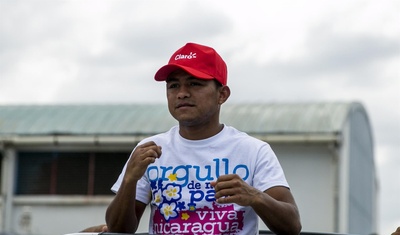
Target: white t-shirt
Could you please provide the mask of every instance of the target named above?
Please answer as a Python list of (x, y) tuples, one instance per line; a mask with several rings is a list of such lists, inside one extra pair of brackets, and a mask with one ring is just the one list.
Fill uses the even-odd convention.
[[(238, 174), (246, 182), (260, 191), (264, 191), (275, 186), (289, 187), (279, 162), (274, 152), (268, 144), (239, 131), (232, 127), (225, 125), (222, 131), (216, 135), (207, 139), (194, 141), (185, 139), (179, 135), (179, 126), (173, 127), (167, 132), (144, 139), (139, 145), (149, 141), (154, 141), (157, 145), (162, 146), (162, 156), (154, 163), (149, 165), (144, 175), (138, 183), (136, 199), (146, 204), (151, 203), (151, 216), (149, 226), (149, 234), (156, 234), (258, 234), (258, 216), (251, 207), (245, 207), (234, 204), (217, 204), (214, 197), (215, 192), (209, 182), (216, 181), (219, 176), (227, 174)], [(126, 164), (117, 181), (112, 188), (114, 192), (118, 191), (125, 172)]]

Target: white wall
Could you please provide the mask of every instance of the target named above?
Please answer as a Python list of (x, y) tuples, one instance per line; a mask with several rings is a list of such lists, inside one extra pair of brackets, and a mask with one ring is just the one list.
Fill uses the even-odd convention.
[[(12, 213), (12, 215), (7, 215), (12, 217), (12, 232), (19, 234), (27, 234), (50, 235), (71, 233), (80, 231), (87, 227), (104, 223), (105, 219), (105, 211), (112, 197), (108, 197), (108, 199), (101, 199), (102, 203), (86, 203), (84, 198), (75, 203), (57, 203), (50, 199), (48, 204), (43, 203), (47, 198), (24, 200), (26, 199), (16, 198)], [(63, 200), (68, 200), (68, 198), (64, 198)]]
[(281, 145), (276, 144), (272, 146), (284, 170), (292, 192), (299, 208), (303, 227), (303, 231), (324, 232), (335, 232), (335, 220), (336, 208), (335, 204), (336, 196), (335, 188), (337, 164), (334, 154), (326, 144), (322, 145), (311, 144), (305, 145), (297, 145), (293, 144)]
[[(11, 215), (6, 215), (12, 217), (12, 232), (18, 234), (43, 235), (68, 234), (78, 232), (88, 227), (105, 223), (105, 212), (109, 203), (112, 199), (112, 197), (102, 198), (102, 202), (96, 203), (89, 205), (83, 202), (71, 203), (67, 205), (62, 203), (54, 203), (55, 200), (48, 200), (54, 202), (46, 205), (42, 203), (46, 198), (35, 200), (16, 199), (17, 203), (14, 207)], [(149, 208), (147, 208), (143, 216), (143, 220), (138, 229), (138, 232), (148, 232), (148, 223), (150, 212)], [(62, 199), (67, 201), (70, 199)]]

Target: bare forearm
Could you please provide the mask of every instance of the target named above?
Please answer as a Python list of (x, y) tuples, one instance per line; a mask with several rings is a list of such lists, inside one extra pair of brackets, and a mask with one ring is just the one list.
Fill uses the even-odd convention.
[(138, 224), (146, 206), (144, 203), (136, 202), (136, 191), (137, 183), (143, 176), (148, 166), (161, 156), (161, 146), (156, 145), (152, 140), (143, 144), (137, 146), (131, 155), (126, 165), (124, 176), (119, 189), (114, 199), (109, 206), (106, 213), (106, 220), (109, 232), (126, 233), (133, 233), (137, 230)]
[(295, 204), (279, 201), (278, 201), (267, 194), (262, 192), (257, 195), (257, 199), (252, 207), (263, 221), (268, 227), (272, 231), (277, 234), (299, 234), (301, 230), (301, 226), (299, 213), (297, 208)]
[(128, 185), (124, 181), (114, 199), (110, 204), (106, 212), (106, 220), (109, 232), (126, 233), (132, 233), (136, 231), (138, 224), (138, 220), (135, 211), (135, 203), (136, 187), (136, 183)]
[(100, 224), (102, 225), (93, 226), (85, 229), (80, 232), (103, 232), (107, 231), (107, 227), (106, 224)]

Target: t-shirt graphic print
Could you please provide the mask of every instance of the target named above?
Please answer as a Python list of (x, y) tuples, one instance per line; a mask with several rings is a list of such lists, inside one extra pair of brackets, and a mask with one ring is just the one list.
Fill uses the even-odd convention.
[[(245, 210), (236, 211), (233, 204), (224, 205), (215, 203), (215, 190), (211, 187), (210, 182), (214, 180), (216, 176), (211, 176), (212, 165), (204, 165), (205, 177), (200, 176), (200, 166), (190, 165), (180, 165), (174, 168), (172, 167), (166, 167), (162, 169), (158, 169), (154, 166), (148, 168), (147, 172), (150, 182), (153, 200), (151, 202), (155, 209), (153, 215), (153, 224), (152, 229), (155, 234), (177, 234), (181, 233), (188, 234), (236, 234), (243, 230), (244, 216)], [(179, 175), (185, 175), (191, 168), (194, 172), (195, 179), (188, 182), (184, 181), (185, 177)], [(164, 170), (168, 171), (162, 173), (165, 177), (158, 178), (156, 172), (161, 172)], [(220, 159), (212, 159), (216, 166), (220, 165)], [(245, 178), (249, 177), (248, 170), (241, 169), (245, 174)], [(229, 162), (229, 159), (221, 159), (225, 162)]]
[[(252, 137), (231, 127), (225, 125), (222, 131), (216, 135), (207, 139), (194, 141), (185, 139), (179, 135), (179, 126), (173, 127), (167, 132), (144, 139), (138, 145), (151, 141), (162, 147), (161, 157), (147, 167), (145, 174), (137, 183), (136, 200), (140, 201), (151, 206), (151, 212), (149, 220), (149, 234), (192, 234), (203, 235), (210, 234), (219, 235), (238, 234), (243, 235), (258, 234), (258, 216), (252, 208), (235, 204), (218, 204), (215, 199), (215, 190), (210, 184), (220, 176), (228, 174), (237, 174), (249, 185), (261, 191), (276, 186), (289, 187), (281, 167), (275, 154), (267, 143)], [(112, 188), (114, 192), (118, 191), (126, 169), (126, 164), (117, 181)]]

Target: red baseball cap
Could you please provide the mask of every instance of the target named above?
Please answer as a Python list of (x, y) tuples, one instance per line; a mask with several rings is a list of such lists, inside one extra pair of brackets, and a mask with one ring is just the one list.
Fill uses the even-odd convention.
[(221, 57), (213, 48), (198, 44), (194, 43), (188, 43), (176, 51), (171, 57), (167, 65), (163, 66), (156, 72), (155, 77), (155, 81), (165, 81), (170, 73), (178, 69), (182, 69), (195, 77), (202, 79), (215, 79), (223, 85), (227, 85), (227, 67), (225, 63)]

